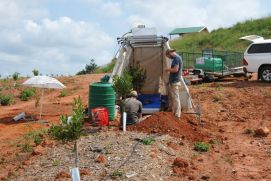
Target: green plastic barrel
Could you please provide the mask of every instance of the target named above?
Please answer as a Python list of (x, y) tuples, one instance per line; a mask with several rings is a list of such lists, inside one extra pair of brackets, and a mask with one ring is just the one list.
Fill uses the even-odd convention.
[(89, 89), (89, 114), (90, 116), (91, 109), (99, 107), (104, 107), (108, 109), (109, 115), (109, 120), (114, 120), (115, 118), (115, 99), (116, 95), (114, 90), (112, 86), (112, 84), (105, 82), (95, 82), (97, 83), (90, 84)]

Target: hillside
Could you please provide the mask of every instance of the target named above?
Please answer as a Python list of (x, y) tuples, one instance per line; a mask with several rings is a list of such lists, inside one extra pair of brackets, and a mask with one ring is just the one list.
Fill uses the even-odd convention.
[(262, 36), (267, 39), (267, 38), (271, 38), (271, 17), (267, 17), (255, 20), (248, 20), (242, 23), (238, 23), (232, 27), (228, 28), (221, 28), (214, 30), (210, 33), (202, 33), (186, 35), (181, 39), (177, 40), (174, 40), (170, 42), (171, 47), (177, 49), (178, 51), (191, 52), (201, 52), (202, 49), (209, 48), (213, 48), (219, 50), (239, 51), (242, 52), (245, 50), (249, 43), (250, 42), (239, 40), (240, 37), (253, 34), (257, 35)]

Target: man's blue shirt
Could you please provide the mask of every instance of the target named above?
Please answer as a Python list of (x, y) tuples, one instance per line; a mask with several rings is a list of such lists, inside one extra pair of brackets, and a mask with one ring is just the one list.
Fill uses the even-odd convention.
[(172, 60), (171, 67), (172, 68), (177, 65), (179, 66), (178, 72), (174, 73), (170, 72), (169, 79), (169, 83), (173, 83), (180, 82), (180, 78), (182, 71), (181, 72), (182, 66), (181, 68), (182, 64), (182, 60), (180, 56), (176, 55)]

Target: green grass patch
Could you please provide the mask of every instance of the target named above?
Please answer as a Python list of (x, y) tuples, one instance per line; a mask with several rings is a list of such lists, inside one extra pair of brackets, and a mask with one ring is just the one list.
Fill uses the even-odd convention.
[(3, 106), (8, 106), (14, 103), (14, 100), (12, 95), (0, 95), (0, 104)]
[(243, 36), (256, 34), (255, 35), (263, 36), (265, 39), (271, 38), (270, 24), (271, 20), (271, 16), (259, 19), (253, 19), (238, 23), (233, 26), (229, 28), (220, 28), (213, 31), (209, 33), (202, 32), (204, 33), (190, 34), (184, 35), (182, 39), (174, 40), (170, 42), (170, 46), (178, 51), (185, 52), (201, 52), (202, 49), (214, 48), (218, 50), (228, 50), (235, 51), (244, 52), (247, 47), (251, 42), (240, 40), (239, 38)]
[(68, 94), (67, 90), (62, 90), (60, 93), (59, 97), (66, 97)]
[(33, 146), (28, 143), (25, 143), (21, 145), (22, 151), (26, 153), (34, 151), (33, 150)]
[(111, 178), (116, 179), (116, 178), (120, 178), (124, 175), (123, 171), (120, 170), (116, 170), (111, 174)]
[(198, 152), (206, 152), (210, 149), (210, 145), (208, 143), (202, 142), (198, 142), (194, 144), (194, 150)]
[(213, 95), (213, 102), (218, 102), (222, 100), (223, 100), (223, 99), (222, 95), (218, 94), (214, 94), (216, 95)]
[(22, 101), (27, 101), (31, 98), (36, 95), (36, 89), (32, 88), (30, 89), (25, 89), (20, 92), (20, 96), (19, 96)]
[(249, 128), (247, 128), (244, 130), (244, 134), (252, 134), (254, 132), (253, 129)]
[(144, 145), (151, 145), (156, 141), (151, 137), (147, 137), (143, 139), (142, 142)]

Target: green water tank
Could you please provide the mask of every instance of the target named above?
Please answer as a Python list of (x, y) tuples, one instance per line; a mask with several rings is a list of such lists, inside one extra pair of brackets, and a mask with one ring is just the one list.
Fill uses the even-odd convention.
[(204, 67), (205, 71), (216, 72), (221, 72), (223, 69), (222, 59), (220, 58), (205, 58), (205, 63)]
[(104, 107), (108, 109), (109, 113), (109, 120), (114, 120), (115, 118), (115, 100), (116, 95), (111, 83), (103, 82), (97, 82), (89, 85), (89, 113), (90, 115), (91, 109), (99, 107)]

